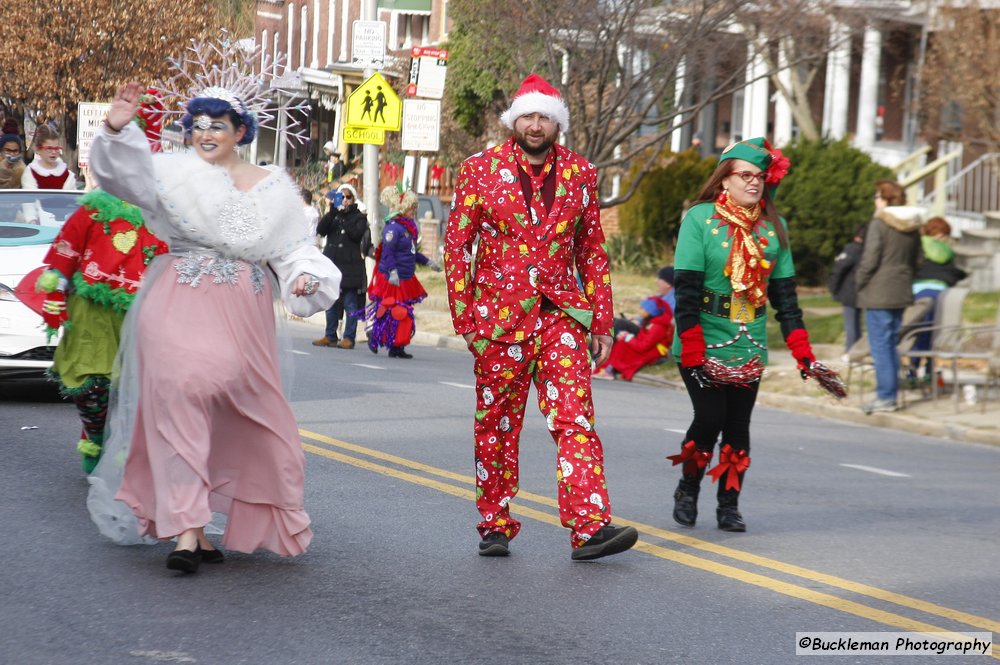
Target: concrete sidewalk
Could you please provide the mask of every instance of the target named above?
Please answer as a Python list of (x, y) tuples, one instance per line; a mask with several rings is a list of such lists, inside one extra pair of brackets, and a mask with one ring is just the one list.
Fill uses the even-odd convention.
[[(916, 391), (906, 392), (906, 407), (896, 412), (866, 415), (861, 408), (861, 402), (855, 394), (839, 401), (828, 395), (810, 382), (802, 384), (802, 390), (797, 390), (800, 379), (793, 360), (786, 351), (771, 353), (770, 363), (758, 397), (758, 403), (774, 408), (892, 429), (897, 431), (951, 440), (996, 445), (1000, 446), (1000, 399), (971, 405), (955, 401), (950, 393), (939, 396), (937, 400), (921, 399)], [(413, 338), (413, 345), (466, 351), (466, 344), (457, 336), (417, 330)], [(634, 382), (684, 392), (684, 384), (648, 372), (640, 372), (634, 376)], [(839, 360), (840, 349), (833, 346), (817, 345), (815, 350), (819, 360), (846, 376), (846, 367)], [(321, 313), (302, 321), (316, 327), (320, 336), (326, 321)], [(359, 325), (357, 350), (365, 350), (363, 325)], [(796, 388), (796, 395), (779, 389), (791, 385)], [(873, 398), (872, 389), (868, 388), (864, 396), (867, 401)], [(418, 329), (422, 317), (418, 314)]]

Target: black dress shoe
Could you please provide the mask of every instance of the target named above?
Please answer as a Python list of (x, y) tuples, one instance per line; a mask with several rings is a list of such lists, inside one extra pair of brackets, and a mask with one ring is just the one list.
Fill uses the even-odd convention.
[(225, 559), (224, 553), (219, 549), (200, 549), (201, 557), (201, 562), (209, 564), (216, 564), (223, 563)]
[(168, 556), (166, 562), (167, 568), (185, 573), (196, 573), (202, 558), (202, 552), (199, 546), (195, 551), (181, 549), (171, 552)]
[(391, 347), (388, 353), (389, 357), (405, 359), (412, 359), (413, 355), (406, 352), (404, 347)]
[(618, 527), (607, 523), (583, 545), (573, 550), (571, 556), (572, 560), (591, 560), (623, 552), (634, 546), (638, 538), (638, 532), (633, 526)]
[(697, 501), (698, 495), (685, 491), (680, 485), (674, 493), (674, 498), (675, 502), (672, 517), (679, 524), (686, 527), (692, 527), (695, 525), (697, 516)]
[(717, 508), (717, 513), (718, 529), (729, 532), (746, 532), (746, 526), (740, 513), (736, 506), (721, 506)]
[(503, 532), (491, 532), (485, 536), (479, 544), (479, 549), (478, 554), (481, 556), (500, 557), (509, 555), (509, 539)]

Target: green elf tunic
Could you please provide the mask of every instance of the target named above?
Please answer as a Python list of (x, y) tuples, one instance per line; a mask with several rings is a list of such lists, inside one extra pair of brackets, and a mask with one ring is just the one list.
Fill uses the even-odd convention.
[[(761, 364), (766, 364), (768, 358), (765, 308), (761, 307), (751, 322), (741, 323), (705, 311), (714, 303), (704, 301), (718, 301), (723, 307), (729, 303), (733, 290), (729, 277), (724, 272), (730, 252), (730, 232), (728, 222), (716, 214), (715, 203), (705, 202), (693, 206), (684, 217), (680, 229), (674, 264), (675, 270), (699, 271), (704, 273), (703, 291), (718, 295), (702, 294), (702, 308), (699, 321), (702, 328), (706, 346), (706, 357), (715, 358), (728, 365), (740, 365), (759, 355)], [(764, 289), (770, 279), (795, 277), (791, 248), (781, 246), (773, 224), (761, 217), (753, 230), (753, 235), (770, 265), (765, 272)], [(675, 358), (680, 358), (681, 344), (679, 333), (675, 330), (672, 352)], [(781, 222), (787, 233), (787, 222), (781, 217)]]

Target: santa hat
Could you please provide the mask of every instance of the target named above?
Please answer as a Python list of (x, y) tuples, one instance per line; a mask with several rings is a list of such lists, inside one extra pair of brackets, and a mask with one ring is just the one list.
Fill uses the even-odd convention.
[(569, 131), (569, 110), (558, 91), (542, 77), (533, 73), (525, 78), (516, 94), (509, 109), (500, 116), (501, 121), (509, 128), (513, 129), (514, 123), (520, 116), (533, 113), (540, 113), (547, 116), (557, 123), (562, 131)]

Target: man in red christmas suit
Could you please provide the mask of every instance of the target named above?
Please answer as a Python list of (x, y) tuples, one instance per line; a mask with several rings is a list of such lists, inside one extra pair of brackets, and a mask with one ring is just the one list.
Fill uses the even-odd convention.
[[(445, 239), (446, 276), (454, 328), (465, 339), (475, 357), (477, 404), (474, 427), (478, 509), (481, 513), (479, 555), (506, 556), (521, 524), (510, 515), (509, 504), (518, 490), (518, 445), (530, 384), (535, 383), (539, 404), (557, 448), (559, 518), (571, 531), (572, 559), (584, 561), (622, 552), (635, 545), (638, 534), (633, 527), (612, 527), (601, 442), (594, 429), (589, 349), (598, 365), (610, 354), (613, 313), (611, 287), (600, 222), (596, 168), (581, 156), (555, 143), (558, 133), (569, 129), (569, 111), (558, 92), (540, 76), (528, 75), (501, 121), (514, 132), (505, 143), (467, 158), (459, 174)], [(471, 248), (479, 241), (473, 274)]]

